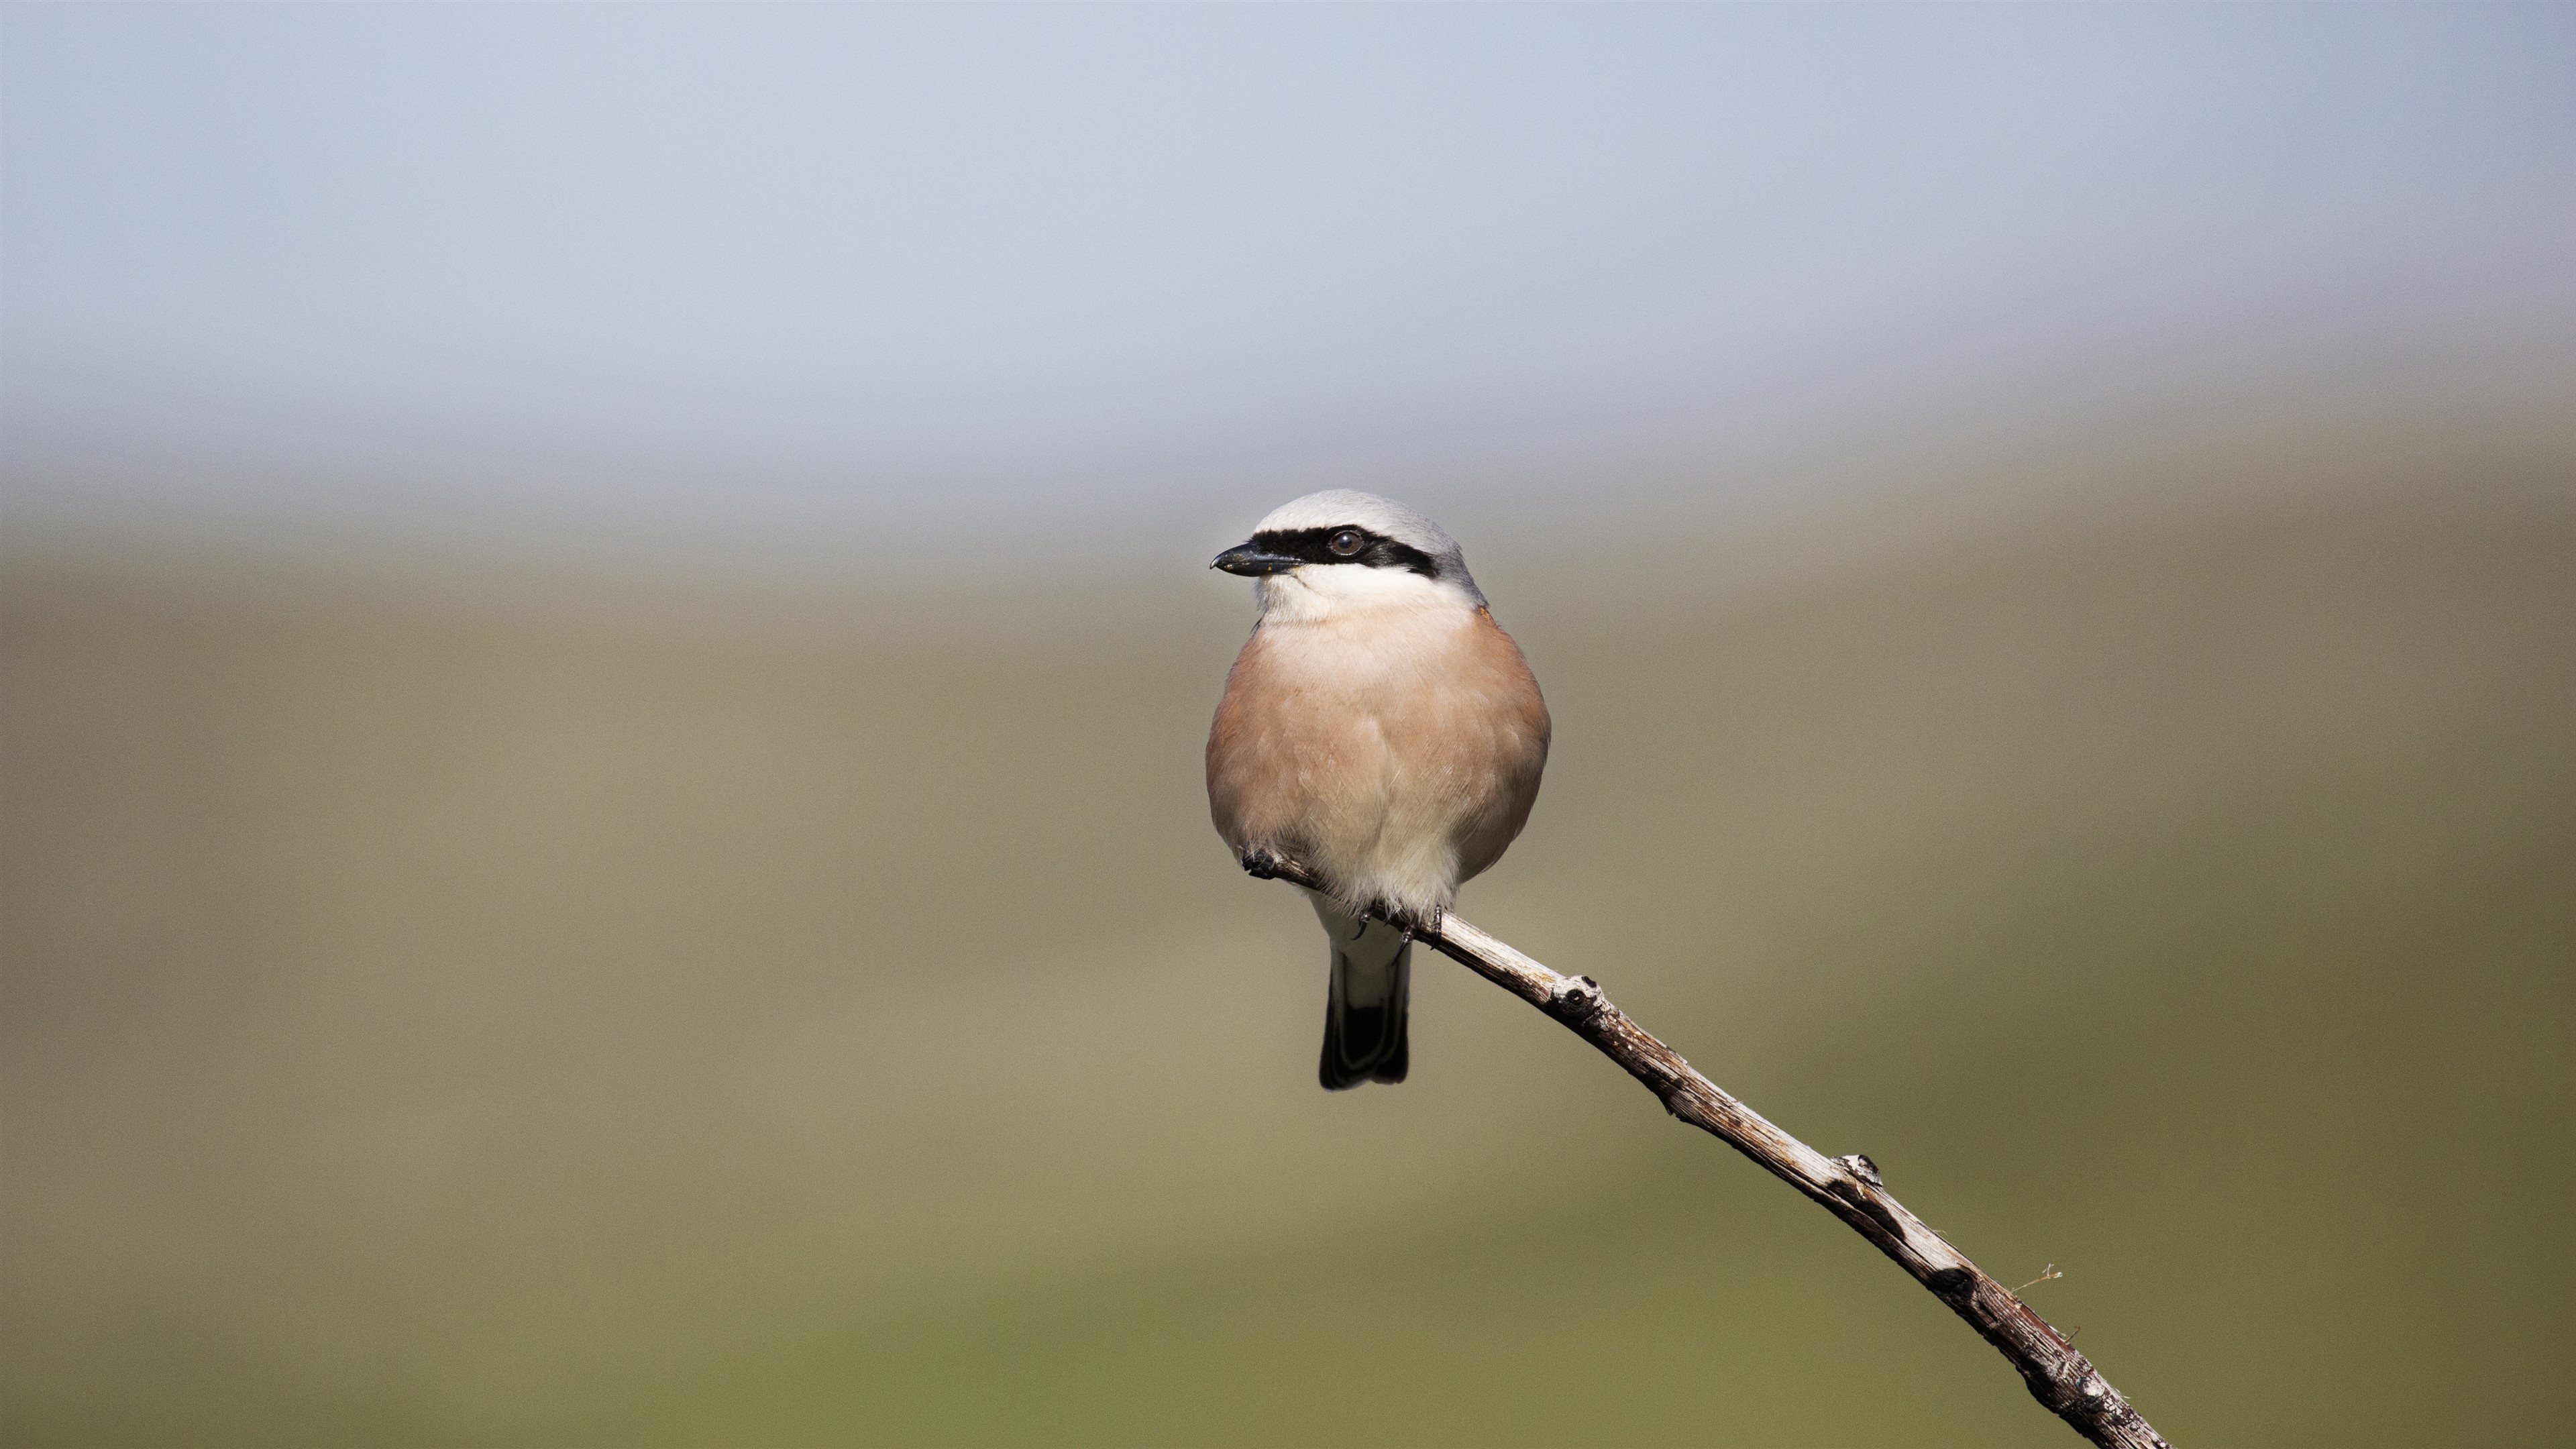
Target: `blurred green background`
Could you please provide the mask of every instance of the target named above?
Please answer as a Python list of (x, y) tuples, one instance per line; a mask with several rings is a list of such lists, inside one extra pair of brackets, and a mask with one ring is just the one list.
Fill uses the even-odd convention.
[(2536, 1445), (2563, 1437), (2576, 1046), (2576, 12), (2553, 8), (1703, 8), (17, 7), (0, 12), (0, 1429), (10, 1445), (2071, 1444), (1974, 1333), (1845, 1229), (1657, 1104), (1572, 1036), (1438, 957), (1419, 963), (1412, 1081), (1329, 1096), (1312, 1084), (1325, 972), (1303, 902), (1239, 874), (1205, 820), (1199, 748), (1250, 604), (1203, 562), (1288, 496), (1356, 484), (1413, 501), (1453, 529), (1550, 697), (1558, 743), (1531, 828), (1462, 913), (1611, 996), (1725, 1087), (1826, 1153), (1867, 1152), (1910, 1208), (2028, 1295), (2179, 1445)]
[[(6, 1395), (15, 1442), (1638, 1442), (2056, 1444), (2066, 1435), (1981, 1341), (1836, 1223), (1694, 1132), (1556, 1026), (1436, 957), (1420, 970), (1414, 1081), (1331, 1096), (1311, 1084), (1321, 953), (1297, 898), (1240, 877), (1205, 823), (1196, 754), (1245, 610), (1180, 560), (1127, 598), (812, 615), (455, 599), (355, 586), (21, 572), (6, 588)], [(2576, 910), (2576, 508), (2528, 472), (2336, 501), (2108, 516), (1726, 590), (1679, 579), (1578, 587), (1489, 549), (1485, 578), (1551, 694), (1561, 742), (1531, 831), (1463, 903), (1473, 919), (1565, 970), (1589, 972), (1718, 1081), (1827, 1152), (1868, 1151), (1906, 1201), (2009, 1284), (2064, 1270), (2030, 1293), (2179, 1443), (2544, 1443), (2576, 1263), (2563, 1238)]]

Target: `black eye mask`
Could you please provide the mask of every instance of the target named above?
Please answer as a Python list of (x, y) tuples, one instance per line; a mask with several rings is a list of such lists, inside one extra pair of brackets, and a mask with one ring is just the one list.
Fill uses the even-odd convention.
[[(1255, 534), (1249, 542), (1265, 553), (1318, 564), (1359, 564), (1371, 567), (1406, 569), (1428, 578), (1439, 578), (1438, 566), (1431, 556), (1409, 545), (1354, 526), (1344, 525), (1291, 530), (1266, 530)], [(1335, 552), (1331, 540), (1344, 533), (1357, 534), (1361, 547), (1350, 553)]]

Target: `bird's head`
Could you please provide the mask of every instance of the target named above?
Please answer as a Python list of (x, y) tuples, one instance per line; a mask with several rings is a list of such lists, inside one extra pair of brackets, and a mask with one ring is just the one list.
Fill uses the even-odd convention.
[(1210, 567), (1257, 579), (1265, 617), (1280, 613), (1319, 617), (1338, 608), (1373, 604), (1422, 607), (1446, 604), (1480, 608), (1486, 602), (1467, 569), (1459, 544), (1434, 522), (1391, 500), (1355, 490), (1328, 490), (1292, 500), (1263, 519), (1247, 541), (1217, 555)]

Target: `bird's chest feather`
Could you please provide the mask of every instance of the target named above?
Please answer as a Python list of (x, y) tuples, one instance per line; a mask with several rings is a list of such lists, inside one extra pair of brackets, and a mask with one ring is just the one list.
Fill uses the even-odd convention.
[(1388, 610), (1312, 623), (1264, 623), (1238, 659), (1210, 744), (1210, 782), (1221, 808), (1239, 799), (1247, 827), (1255, 817), (1281, 824), (1349, 813), (1355, 819), (1447, 800), (1464, 804), (1506, 749), (1499, 688), (1526, 674), (1508, 640), (1475, 610)]
[(1266, 625), (1248, 646), (1241, 674), (1246, 706), (1279, 747), (1339, 756), (1360, 739), (1417, 750), (1437, 745), (1439, 718), (1451, 711), (1451, 698), (1471, 660), (1472, 616), (1389, 611), (1314, 624)]

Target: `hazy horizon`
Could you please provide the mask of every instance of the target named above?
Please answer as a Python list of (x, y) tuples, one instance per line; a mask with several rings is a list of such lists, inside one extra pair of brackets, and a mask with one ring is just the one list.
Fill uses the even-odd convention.
[(8, 549), (522, 560), (747, 574), (1042, 556), (1054, 539), (1182, 552), (1309, 487), (1371, 486), (1488, 534), (1503, 521), (1615, 551), (1621, 535), (1943, 510), (1982, 494), (2162, 487), (2156, 464), (2249, 467), (2328, 438), (2348, 452), (2570, 446), (2576, 338), (2576, 17), (2564, 8), (1702, 9), (19, 7), (0, 17), (0, 437)]

